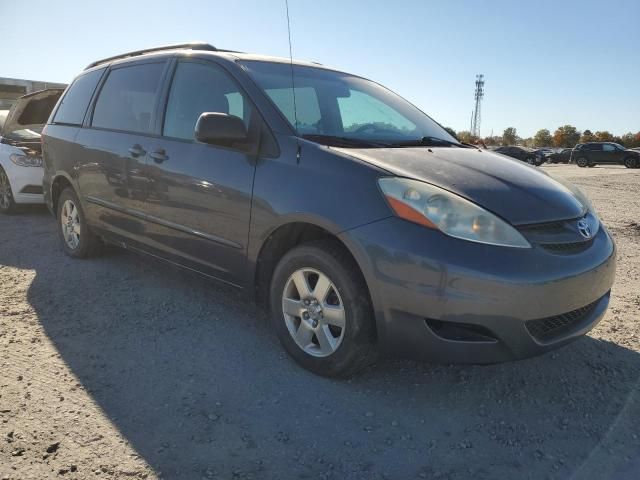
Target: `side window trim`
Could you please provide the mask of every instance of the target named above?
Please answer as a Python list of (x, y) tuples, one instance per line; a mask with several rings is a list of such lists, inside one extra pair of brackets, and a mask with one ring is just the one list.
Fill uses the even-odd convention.
[(85, 114), (81, 128), (89, 128), (93, 114), (93, 110), (99, 94), (100, 93), (108, 75), (110, 71), (110, 66), (107, 66), (104, 70), (99, 81), (94, 90), (93, 94), (90, 99), (88, 107)]
[[(164, 57), (159, 59), (156, 58), (142, 61), (138, 60), (115, 65), (110, 65), (103, 74), (91, 100), (90, 107), (87, 111), (83, 127), (98, 130), (132, 134), (150, 137), (160, 137), (162, 132), (158, 132), (157, 113), (160, 98), (164, 89), (170, 64), (172, 59)], [(158, 91), (159, 93), (156, 98), (151, 116), (152, 122), (150, 128), (150, 132), (131, 132), (133, 131), (93, 126), (92, 124), (96, 103), (111, 72), (118, 69), (153, 63), (165, 64), (159, 81), (160, 87)]]

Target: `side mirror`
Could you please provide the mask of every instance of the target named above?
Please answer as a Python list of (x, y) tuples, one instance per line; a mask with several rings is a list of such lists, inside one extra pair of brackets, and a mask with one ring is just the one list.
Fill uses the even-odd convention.
[(225, 146), (229, 147), (239, 143), (246, 143), (248, 139), (247, 130), (242, 120), (235, 116), (223, 113), (213, 112), (203, 112), (197, 120), (195, 127), (195, 138), (200, 142), (215, 145)]

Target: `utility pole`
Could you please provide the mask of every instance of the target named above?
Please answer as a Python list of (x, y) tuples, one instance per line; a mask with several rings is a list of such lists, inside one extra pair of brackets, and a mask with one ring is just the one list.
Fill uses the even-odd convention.
[(471, 128), (471, 136), (481, 137), (481, 103), (484, 96), (484, 85), (485, 83), (483, 74), (477, 74), (475, 82), (475, 104), (472, 115)]

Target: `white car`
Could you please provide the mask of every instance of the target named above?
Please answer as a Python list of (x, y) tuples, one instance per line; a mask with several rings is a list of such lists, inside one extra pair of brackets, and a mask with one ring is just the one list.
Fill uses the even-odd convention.
[(44, 125), (62, 93), (64, 89), (48, 89), (21, 96), (15, 103), (6, 117), (0, 135), (0, 213), (11, 213), (17, 204), (44, 204), (42, 185), (43, 174), (40, 136)]

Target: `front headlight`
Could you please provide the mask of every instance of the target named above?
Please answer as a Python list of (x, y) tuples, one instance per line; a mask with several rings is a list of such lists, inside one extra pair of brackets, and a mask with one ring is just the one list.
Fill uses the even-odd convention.
[(395, 177), (379, 178), (379, 185), (393, 211), (400, 217), (427, 227), (439, 230), (443, 233), (453, 237), (480, 243), (519, 248), (531, 248), (530, 244), (516, 229), (498, 217), (475, 204), (459, 196), (441, 188), (419, 181)]
[(26, 167), (42, 167), (43, 163), (41, 156), (37, 156), (14, 153), (9, 156), (11, 161), (15, 164), (19, 166)]

